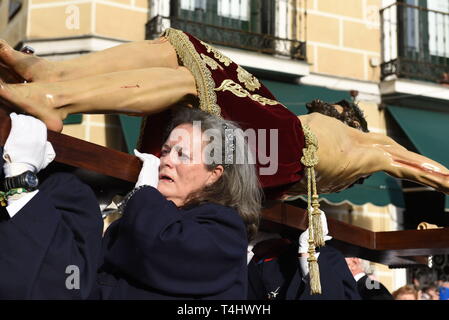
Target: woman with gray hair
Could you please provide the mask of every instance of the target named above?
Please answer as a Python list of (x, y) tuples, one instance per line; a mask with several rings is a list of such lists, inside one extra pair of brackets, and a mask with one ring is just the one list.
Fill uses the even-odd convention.
[[(101, 274), (103, 282), (112, 281), (114, 288), (109, 291), (107, 286), (100, 287), (101, 298), (111, 299), (132, 298), (175, 298), (246, 299), (247, 281), (246, 256), (248, 241), (256, 233), (261, 205), (261, 193), (255, 168), (241, 131), (235, 124), (199, 110), (182, 106), (174, 111), (173, 119), (161, 149), (159, 171), (157, 163), (159, 159), (152, 155), (136, 153), (144, 162), (136, 187), (125, 201), (123, 217), (111, 225), (104, 238), (108, 248)], [(156, 187), (151, 181), (155, 174), (158, 178)]]
[[(180, 106), (174, 113), (175, 115), (167, 131), (169, 133), (181, 125), (199, 125), (202, 132), (206, 134), (208, 154), (204, 154), (207, 170), (213, 171), (220, 164), (224, 169), (221, 176), (215, 183), (206, 186), (202, 189), (189, 195), (186, 205), (196, 205), (209, 202), (234, 208), (241, 216), (247, 227), (248, 239), (252, 239), (257, 231), (262, 194), (255, 167), (255, 157), (245, 139), (241, 128), (233, 122), (209, 114), (200, 110)], [(162, 149), (162, 155), (166, 152), (165, 145)]]
[[(159, 158), (153, 155), (136, 152), (143, 164), (136, 186), (125, 198), (121, 207), (123, 216), (111, 224), (105, 234), (101, 251), (98, 245), (101, 239), (100, 213), (92, 191), (74, 176), (55, 174), (46, 179), (34, 194), (23, 191), (22, 207), (13, 210), (12, 198), (8, 200), (8, 209), (11, 219), (0, 224), (0, 250), (9, 263), (0, 263), (0, 271), (4, 276), (0, 281), (0, 298), (66, 299), (71, 298), (114, 299), (247, 299), (247, 242), (257, 230), (261, 200), (261, 193), (254, 164), (241, 130), (234, 124), (196, 109), (184, 107), (174, 111), (173, 121), (162, 148)], [(78, 281), (73, 285), (66, 266), (78, 267)], [(8, 138), (22, 141), (20, 150), (28, 150), (22, 130), (11, 130), (22, 136)], [(12, 121), (12, 129), (21, 121), (40, 121), (28, 116), (22, 116), (19, 120)], [(14, 155), (14, 144), (8, 143), (8, 155)], [(45, 223), (36, 218), (41, 216)]]

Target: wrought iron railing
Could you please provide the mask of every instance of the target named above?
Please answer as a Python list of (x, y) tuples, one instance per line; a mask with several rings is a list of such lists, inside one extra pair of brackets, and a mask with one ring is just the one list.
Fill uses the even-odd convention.
[(271, 35), (251, 32), (238, 29), (228, 28), (211, 24), (172, 17), (155, 16), (146, 24), (146, 39), (153, 39), (160, 35), (167, 26), (174, 28), (180, 29), (189, 33), (208, 43), (246, 50), (273, 55), (285, 56), (295, 60), (306, 60), (306, 43), (302, 41), (282, 38)]
[(440, 83), (446, 83), (449, 79), (449, 12), (445, 12), (411, 5), (402, 2), (398, 2), (380, 10), (381, 17), (382, 35), (382, 51), (383, 61), (381, 65), (381, 76), (383, 80), (390, 78), (394, 75), (399, 78), (404, 78), (429, 81)]

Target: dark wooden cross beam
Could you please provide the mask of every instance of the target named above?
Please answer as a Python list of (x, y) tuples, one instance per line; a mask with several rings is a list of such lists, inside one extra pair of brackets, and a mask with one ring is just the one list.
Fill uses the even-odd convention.
[[(374, 232), (339, 221), (328, 217), (329, 234), (334, 238), (333, 245), (340, 249), (346, 256), (355, 256), (394, 267), (407, 266), (426, 263), (428, 255), (449, 254), (449, 228), (426, 230), (412, 230), (385, 232)], [(140, 160), (134, 156), (62, 134), (48, 131), (48, 140), (52, 143), (56, 153), (56, 162), (82, 169), (130, 183), (136, 181), (141, 167)], [(276, 232), (290, 232), (296, 236), (307, 228), (307, 214), (305, 210), (282, 202), (267, 204), (263, 211), (261, 229)], [(10, 130), (10, 119), (6, 111), (0, 108), (0, 145), (4, 145)]]
[[(375, 262), (385, 264), (391, 267), (405, 267), (418, 264), (427, 264), (427, 257), (432, 255), (449, 254), (449, 228), (422, 230), (410, 230), (379, 232), (375, 232), (340, 221), (330, 217), (327, 217), (329, 233), (333, 238), (332, 245), (342, 251), (345, 256), (350, 257), (358, 257)], [(303, 209), (290, 205), (284, 202), (278, 202), (268, 206), (263, 209), (263, 220), (260, 228), (277, 232), (287, 232), (293, 234), (306, 229), (308, 221), (307, 216), (307, 212)]]

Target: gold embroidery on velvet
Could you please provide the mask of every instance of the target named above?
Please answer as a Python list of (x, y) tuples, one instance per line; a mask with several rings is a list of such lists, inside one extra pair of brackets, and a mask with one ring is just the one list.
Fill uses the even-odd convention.
[(245, 85), (245, 86), (248, 90), (253, 91), (260, 88), (261, 86), (259, 80), (246, 70), (240, 66), (238, 66), (237, 70), (238, 80)]
[(207, 56), (202, 53), (200, 55), (203, 60), (206, 64), (207, 65), (213, 70), (215, 70), (219, 68), (222, 70), (223, 70), (223, 67), (217, 62), (213, 59), (208, 56)]
[(230, 79), (225, 79), (222, 83), (218, 88), (214, 89), (216, 91), (229, 91), (233, 93), (235, 95), (242, 98), (248, 97), (254, 101), (255, 101), (263, 105), (275, 105), (280, 104), (278, 101), (269, 99), (261, 96), (257, 94), (252, 94), (250, 93), (246, 90), (239, 84)]
[(206, 48), (208, 53), (212, 52), (215, 58), (217, 59), (227, 67), (232, 63), (231, 59), (230, 59), (224, 55), (219, 51), (215, 48), (208, 44), (202, 41), (200, 41)]
[(174, 48), (183, 65), (189, 69), (195, 79), (198, 95), (200, 102), (200, 109), (211, 114), (221, 117), (221, 109), (217, 102), (217, 97), (214, 90), (215, 84), (213, 80), (211, 71), (207, 67), (204, 60), (200, 56), (186, 34), (178, 29), (169, 28), (164, 31), (163, 36), (167, 37)]

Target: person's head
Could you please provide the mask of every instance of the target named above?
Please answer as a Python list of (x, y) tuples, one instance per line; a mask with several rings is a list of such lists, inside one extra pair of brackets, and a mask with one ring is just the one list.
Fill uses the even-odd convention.
[(392, 293), (393, 298), (396, 300), (417, 300), (418, 298), (418, 293), (415, 288), (411, 285), (406, 285), (402, 287), (401, 287)]
[(354, 276), (360, 273), (368, 273), (369, 266), (369, 262), (356, 257), (347, 257), (349, 258), (345, 258), (347, 265), (353, 276)]
[(440, 299), (438, 287), (436, 285), (432, 285), (422, 289), (422, 293), (421, 298), (423, 300), (438, 300)]
[(316, 99), (305, 105), (309, 113), (317, 112), (337, 119), (349, 126), (364, 132), (369, 132), (367, 123), (362, 110), (354, 103), (349, 102), (344, 100), (331, 104), (322, 101), (318, 99)]
[(449, 283), (448, 281), (440, 280), (439, 282), (438, 280), (439, 286), (438, 291), (439, 299), (442, 300), (449, 300)]
[(449, 72), (443, 72), (441, 75), (440, 80), (439, 78), (439, 83), (446, 85), (449, 85)]
[(449, 288), (449, 281), (440, 280), (439, 282), (438, 280), (439, 287), (442, 287)]
[(164, 144), (161, 151), (158, 189), (167, 199), (172, 201), (179, 207), (189, 207), (208, 202), (231, 207), (238, 211), (247, 226), (248, 236), (251, 239), (257, 230), (261, 205), (262, 194), (256, 171), (255, 165), (243, 136), (243, 132), (234, 123), (206, 113), (198, 109), (183, 107), (176, 107), (174, 111), (172, 122), (168, 129)]

